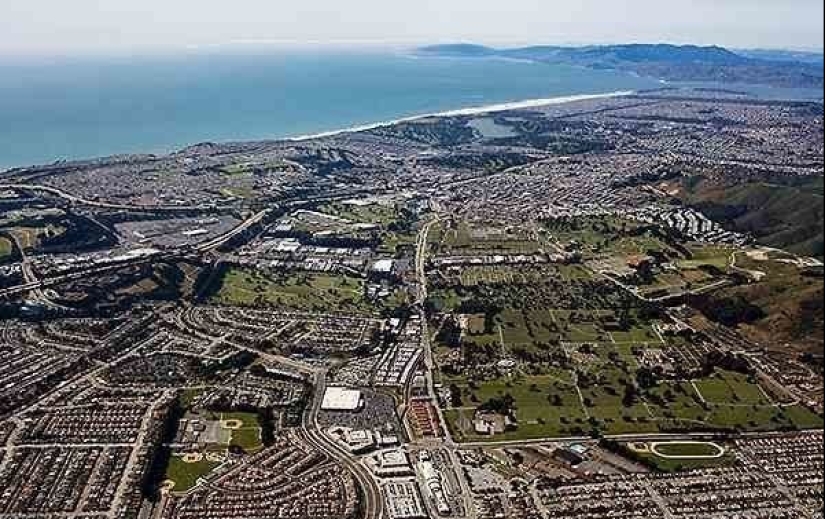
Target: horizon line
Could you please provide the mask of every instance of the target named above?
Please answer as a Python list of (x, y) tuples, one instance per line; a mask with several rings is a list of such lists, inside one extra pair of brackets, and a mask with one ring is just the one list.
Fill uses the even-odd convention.
[(508, 49), (539, 46), (578, 47), (642, 44), (653, 45), (661, 44), (679, 46), (715, 46), (734, 51), (778, 51), (817, 54), (825, 54), (825, 47), (787, 46), (730, 45), (682, 40), (640, 40), (630, 39), (618, 41), (567, 41), (553, 42), (533, 40), (529, 41), (499, 40), (440, 39), (424, 40), (333, 39), (322, 40), (318, 39), (283, 39), (249, 38), (228, 40), (223, 42), (195, 42), (174, 44), (140, 45), (128, 47), (104, 49), (95, 48), (59, 49), (33, 49), (16, 51), (0, 48), (0, 59), (115, 57), (159, 56), (193, 52), (202, 52), (237, 49), (262, 50), (269, 49), (292, 50), (307, 50), (324, 48), (343, 50), (413, 50), (421, 47), (441, 45), (475, 45), (499, 49)]

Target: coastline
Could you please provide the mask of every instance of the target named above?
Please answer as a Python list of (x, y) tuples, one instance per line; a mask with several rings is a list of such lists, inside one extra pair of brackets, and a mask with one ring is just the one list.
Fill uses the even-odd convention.
[[(536, 108), (587, 100), (612, 98), (633, 95), (637, 90), (618, 90), (596, 94), (576, 94), (543, 98), (527, 99), (523, 100), (466, 107), (436, 112), (424, 113), (387, 120), (312, 133), (292, 136), (277, 136), (254, 139), (234, 140), (236, 139), (213, 141), (217, 144), (225, 144), (260, 141), (287, 142), (302, 142), (372, 130), (409, 122), (413, 122), (436, 117), (452, 117), (481, 115), (521, 109)], [(128, 155), (127, 153), (85, 158), (60, 160), (50, 163), (32, 164), (24, 166), (6, 166), (0, 165), (0, 174), (19, 169), (42, 167), (59, 162), (68, 164)], [(175, 153), (200, 143), (195, 142), (176, 148), (161, 152), (147, 152), (145, 153), (162, 155)]]
[(273, 141), (282, 141), (299, 142), (360, 132), (392, 126), (398, 124), (418, 121), (435, 117), (452, 117), (482, 115), (520, 109), (535, 108), (588, 100), (612, 98), (632, 95), (637, 92), (633, 90), (621, 90), (597, 94), (583, 94), (531, 99), (456, 109), (408, 116), (390, 120), (371, 123), (315, 133), (282, 138), (274, 138)]

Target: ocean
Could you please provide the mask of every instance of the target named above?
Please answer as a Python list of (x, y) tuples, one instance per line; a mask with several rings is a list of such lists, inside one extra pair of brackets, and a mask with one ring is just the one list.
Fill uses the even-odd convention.
[(657, 80), (616, 72), (502, 59), (420, 57), (396, 52), (293, 51), (203, 52), (191, 51), (169, 56), (0, 60), (0, 168), (48, 163), (62, 159), (77, 159), (124, 153), (166, 153), (194, 143), (297, 137), (420, 115), (529, 100), (662, 87)]

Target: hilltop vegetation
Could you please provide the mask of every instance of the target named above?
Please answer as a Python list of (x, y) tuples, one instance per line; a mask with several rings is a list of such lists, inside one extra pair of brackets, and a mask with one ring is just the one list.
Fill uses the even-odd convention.
[(706, 179), (689, 179), (683, 183), (684, 191), (681, 197), (711, 218), (734, 230), (753, 234), (760, 243), (801, 255), (823, 257), (823, 181), (821, 177), (795, 179), (795, 183), (783, 184), (771, 181), (735, 183), (720, 182)]
[(550, 46), (535, 46), (511, 49), (496, 49), (477, 45), (460, 44), (456, 45), (438, 45), (421, 48), (420, 52), (430, 55), (470, 57), (503, 57), (532, 60), (547, 63), (585, 66), (596, 69), (615, 69), (675, 81), (710, 81), (759, 84), (778, 86), (818, 88), (823, 86), (823, 62), (814, 60), (809, 56), (794, 58), (789, 54), (782, 55), (782, 59), (777, 59), (774, 54), (750, 52), (747, 56), (716, 46), (708, 46), (656, 44), (634, 44), (572, 47)]
[(770, 348), (782, 349), (789, 344), (803, 350), (821, 354), (823, 345), (823, 281), (822, 274), (777, 260), (756, 261), (739, 253), (736, 264), (742, 268), (765, 273), (764, 278), (758, 282), (722, 289), (698, 302), (704, 313), (719, 321), (718, 311), (727, 307), (730, 301), (744, 302), (748, 309), (758, 311), (752, 318), (742, 313), (740, 322), (731, 324), (738, 327), (741, 332), (752, 340), (764, 344)]

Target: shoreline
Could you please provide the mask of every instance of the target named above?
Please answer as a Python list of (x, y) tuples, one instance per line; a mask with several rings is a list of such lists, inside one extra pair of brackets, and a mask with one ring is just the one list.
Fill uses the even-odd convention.
[[(474, 106), (406, 116), (393, 119), (300, 135), (239, 140), (233, 139), (214, 141), (218, 145), (248, 142), (303, 142), (326, 138), (352, 134), (435, 117), (456, 117), (472, 115), (482, 115), (531, 108), (538, 108), (595, 99), (607, 99), (635, 95), (636, 90), (615, 90), (598, 94), (574, 94), (563, 96), (536, 98)], [(163, 151), (139, 153), (117, 153), (84, 158), (58, 159), (50, 163), (31, 164), (24, 166), (0, 166), (0, 175), (11, 171), (45, 167), (57, 164), (74, 164), (133, 155), (153, 155), (160, 156), (178, 153), (188, 148), (213, 141), (201, 141), (176, 147), (174, 145)]]
[(362, 124), (314, 133), (291, 136), (276, 136), (257, 139), (205, 141), (183, 145), (156, 152), (111, 154), (85, 158), (59, 159), (50, 163), (32, 164), (24, 166), (0, 166), (0, 174), (18, 170), (51, 166), (57, 164), (72, 164), (132, 155), (152, 155), (161, 156), (177, 153), (194, 146), (208, 142), (213, 142), (218, 145), (249, 142), (301, 142), (362, 132), (409, 122), (413, 122), (436, 117), (453, 117), (492, 114), (512, 110), (535, 108), (596, 99), (604, 99), (628, 96), (638, 92), (634, 90), (618, 90), (597, 94), (576, 94), (543, 98), (537, 98), (473, 106), (401, 117), (394, 119)]
[(453, 117), (492, 114), (512, 110), (535, 108), (595, 99), (605, 99), (632, 95), (637, 92), (633, 90), (621, 90), (597, 94), (579, 94), (546, 98), (539, 98), (462, 108), (408, 116), (395, 119), (359, 125), (309, 134), (280, 138), (270, 139), (276, 141), (300, 142), (355, 133), (392, 126), (398, 124), (413, 122), (436, 117)]

